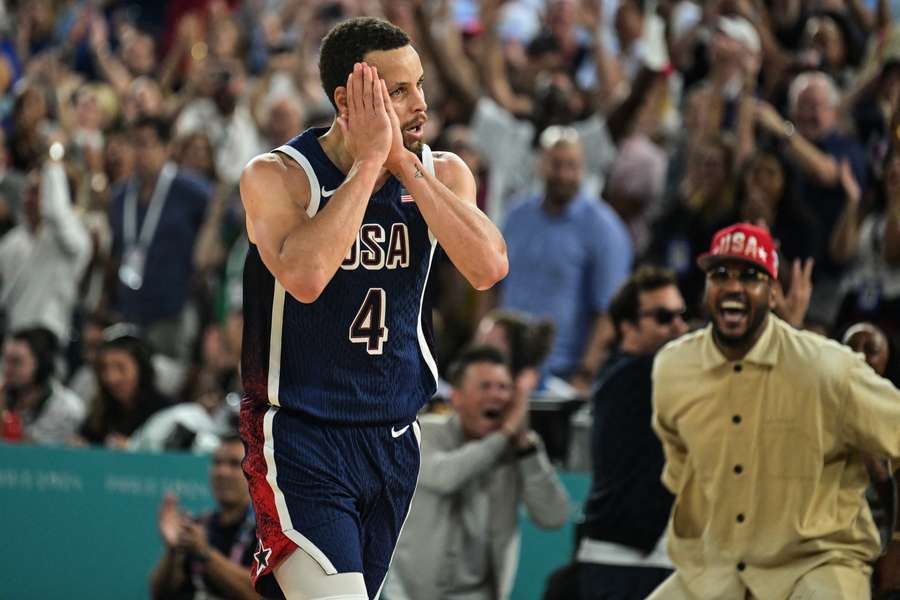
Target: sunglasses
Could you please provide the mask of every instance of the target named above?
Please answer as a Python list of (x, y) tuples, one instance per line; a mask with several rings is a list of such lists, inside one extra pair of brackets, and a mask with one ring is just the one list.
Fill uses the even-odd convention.
[(769, 275), (764, 271), (755, 267), (732, 268), (720, 266), (714, 268), (707, 273), (707, 277), (711, 280), (718, 283), (722, 283), (730, 279), (736, 279), (744, 284), (756, 284), (769, 280)]
[(672, 310), (662, 307), (657, 307), (657, 308), (645, 310), (638, 313), (640, 317), (651, 317), (660, 325), (668, 325), (674, 321), (676, 317), (680, 317), (683, 321), (687, 313), (685, 306), (677, 310)]

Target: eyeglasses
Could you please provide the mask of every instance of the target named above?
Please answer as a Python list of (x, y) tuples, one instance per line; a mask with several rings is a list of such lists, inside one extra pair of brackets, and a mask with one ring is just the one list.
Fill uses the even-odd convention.
[(747, 285), (760, 283), (768, 280), (769, 276), (766, 272), (754, 267), (732, 268), (720, 266), (711, 270), (707, 273), (707, 277), (711, 280), (717, 283), (723, 283), (730, 279), (736, 279), (742, 283)]
[(678, 317), (684, 318), (687, 312), (685, 307), (676, 310), (672, 310), (662, 307), (659, 307), (638, 312), (639, 317), (651, 317), (660, 325), (667, 325), (671, 323)]

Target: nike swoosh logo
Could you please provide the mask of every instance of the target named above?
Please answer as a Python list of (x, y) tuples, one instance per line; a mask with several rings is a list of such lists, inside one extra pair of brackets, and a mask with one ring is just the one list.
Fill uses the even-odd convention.
[(401, 436), (409, 429), (410, 425), (407, 425), (399, 430), (395, 430), (392, 426), (391, 430), (391, 434), (394, 439), (398, 438)]
[(326, 190), (324, 186), (322, 186), (321, 191), (321, 196), (324, 198), (330, 197), (332, 195), (337, 191), (337, 188), (336, 188), (332, 190)]

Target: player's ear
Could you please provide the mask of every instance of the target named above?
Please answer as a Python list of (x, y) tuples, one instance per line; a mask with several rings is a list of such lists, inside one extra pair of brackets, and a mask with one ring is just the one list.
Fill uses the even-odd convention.
[(347, 90), (345, 86), (338, 86), (334, 92), (334, 101), (337, 108), (338, 114), (345, 114), (348, 112), (347, 97)]

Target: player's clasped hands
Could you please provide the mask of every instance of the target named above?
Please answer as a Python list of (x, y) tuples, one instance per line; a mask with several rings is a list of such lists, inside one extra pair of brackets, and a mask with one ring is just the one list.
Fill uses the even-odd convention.
[(378, 77), (377, 69), (365, 63), (357, 63), (348, 78), (346, 87), (347, 93), (346, 110), (338, 117), (338, 121), (354, 159), (359, 162), (368, 161), (383, 165), (391, 149), (393, 138), (392, 124), (385, 105), (385, 94), (384, 84)]

